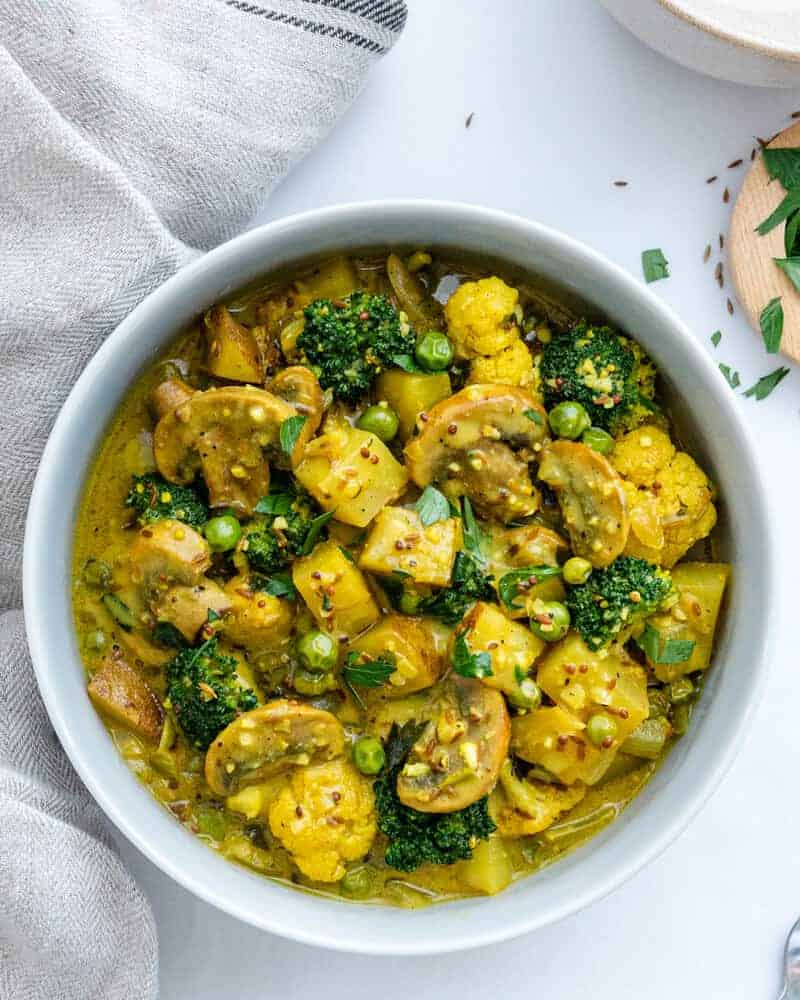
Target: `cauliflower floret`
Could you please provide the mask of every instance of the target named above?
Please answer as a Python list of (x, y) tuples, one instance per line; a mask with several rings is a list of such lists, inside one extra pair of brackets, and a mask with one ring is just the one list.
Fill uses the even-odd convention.
[(668, 434), (657, 428), (650, 426), (644, 426), (627, 433), (616, 442), (611, 459), (620, 474), (638, 486), (649, 486), (653, 483), (657, 472), (669, 463), (675, 454), (675, 448)]
[(368, 852), (376, 833), (374, 798), (371, 783), (359, 774), (351, 764), (341, 759), (320, 765), (297, 768), (286, 785), (269, 808), (269, 823), (272, 833), (292, 855), (295, 863), (302, 873), (314, 882), (337, 882), (344, 876), (347, 862), (362, 858)]
[(675, 564), (695, 542), (707, 536), (716, 523), (713, 488), (705, 474), (689, 454), (676, 451), (669, 437), (661, 430), (648, 425), (627, 433), (617, 443), (610, 459), (624, 479), (631, 526), (624, 554), (640, 557), (668, 568)]
[(477, 357), (471, 363), (468, 383), (509, 385), (514, 386), (531, 387), (536, 379), (532, 356), (522, 339), (518, 337), (507, 347), (500, 352), (487, 357)]
[(518, 304), (519, 296), (517, 290), (507, 285), (499, 277), (490, 277), (476, 281), (463, 283), (451, 296), (445, 307), (445, 314), (449, 336), (453, 341), (458, 355), (463, 358), (473, 358), (480, 355), (488, 356), (498, 353), (519, 339), (519, 322), (522, 314)]
[(501, 837), (514, 838), (533, 835), (542, 831), (554, 823), (559, 816), (570, 809), (583, 799), (586, 794), (586, 787), (579, 783), (569, 787), (545, 784), (535, 780), (521, 780), (514, 776), (510, 761), (506, 761), (501, 769), (500, 780), (490, 797), (490, 813)]

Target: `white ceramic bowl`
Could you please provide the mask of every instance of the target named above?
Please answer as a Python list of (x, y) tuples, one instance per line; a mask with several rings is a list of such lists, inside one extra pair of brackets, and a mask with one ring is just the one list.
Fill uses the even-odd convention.
[[(284, 219), (243, 235), (188, 266), (144, 301), (115, 331), (92, 359), (65, 403), (47, 444), (30, 504), (25, 543), (24, 586), (28, 636), (42, 695), (61, 742), (86, 785), (116, 826), (164, 872), (208, 902), (249, 923), (296, 940), (342, 950), (382, 954), (416, 954), (452, 951), (511, 937), (558, 920), (610, 892), (672, 842), (706, 800), (730, 764), (758, 698), (765, 669), (765, 647), (772, 621), (774, 562), (766, 500), (759, 481), (750, 434), (730, 392), (706, 354), (675, 315), (638, 281), (588, 248), (559, 233), (518, 217), (465, 205), (434, 202), (383, 202), (340, 206)], [(453, 247), (498, 258), (563, 284), (631, 333), (648, 349), (667, 379), (671, 402), (724, 497), (723, 552), (737, 567), (714, 669), (689, 734), (681, 740), (648, 786), (621, 817), (588, 844), (547, 869), (515, 884), (498, 897), (464, 900), (413, 911), (322, 898), (273, 883), (223, 859), (182, 828), (126, 768), (89, 701), (71, 618), (70, 573), (73, 525), (87, 470), (107, 425), (128, 388), (178, 331), (216, 300), (274, 268), (336, 251), (395, 245)]]
[(718, 78), (740, 83), (772, 87), (794, 87), (800, 85), (800, 21), (796, 0), (599, 0), (612, 15), (649, 46), (689, 68)]

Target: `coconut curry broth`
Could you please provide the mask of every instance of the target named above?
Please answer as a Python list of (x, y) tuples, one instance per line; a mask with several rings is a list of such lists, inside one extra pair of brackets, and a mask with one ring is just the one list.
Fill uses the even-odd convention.
[(224, 856), (273, 878), (347, 898), (413, 906), (463, 895), (492, 894), (585, 841), (620, 814), (687, 727), (708, 665), (729, 567), (690, 556), (705, 551), (716, 520), (716, 496), (704, 472), (678, 444), (658, 401), (655, 371), (636, 344), (599, 324), (579, 321), (568, 307), (510, 273), (440, 260), (420, 251), (406, 257), (334, 259), (212, 309), (134, 385), (110, 428), (90, 474), (77, 524), (74, 561), (74, 610), (91, 696), (129, 767), (183, 824)]

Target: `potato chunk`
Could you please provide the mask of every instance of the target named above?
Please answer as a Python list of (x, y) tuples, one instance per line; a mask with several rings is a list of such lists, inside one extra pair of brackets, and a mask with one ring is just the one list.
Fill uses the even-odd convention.
[(614, 750), (650, 714), (645, 671), (633, 662), (624, 662), (611, 652), (602, 655), (590, 651), (578, 635), (571, 633), (563, 641), (555, 645), (539, 664), (537, 683), (555, 702), (584, 722), (597, 712), (612, 716), (617, 726), (617, 735), (613, 745)]
[(234, 644), (257, 650), (277, 650), (289, 639), (294, 621), (294, 607), (291, 602), (255, 589), (247, 577), (237, 576), (228, 581), (225, 587), (225, 593), (230, 603), (229, 613), (225, 618), (225, 636)]
[(390, 614), (381, 619), (378, 623), (350, 644), (349, 650), (377, 659), (388, 654), (395, 658), (396, 668), (387, 681), (375, 692), (388, 697), (400, 697), (432, 686), (438, 679), (442, 671), (443, 657), (436, 651), (429, 631), (421, 620)]
[(404, 371), (400, 369), (390, 369), (379, 376), (375, 384), (375, 395), (378, 400), (385, 400), (397, 414), (400, 422), (398, 436), (402, 442), (407, 441), (413, 434), (418, 416), (451, 394), (450, 376), (445, 372), (430, 374)]
[(690, 657), (683, 662), (671, 663), (650, 663), (656, 675), (662, 682), (669, 682), (691, 672), (707, 669), (710, 663), (717, 622), (724, 592), (730, 573), (730, 565), (718, 563), (682, 563), (672, 570), (673, 582), (680, 596), (678, 601), (669, 611), (651, 617), (647, 623), (660, 633), (661, 645), (670, 640), (681, 640), (694, 642)]
[(292, 568), (293, 582), (318, 623), (327, 631), (350, 638), (355, 636), (379, 619), (379, 609), (360, 570), (346, 558), (335, 541), (317, 545), (309, 556), (296, 560)]
[(416, 583), (444, 587), (449, 585), (455, 556), (462, 544), (461, 523), (459, 518), (449, 518), (424, 527), (417, 512), (409, 508), (387, 507), (377, 515), (359, 560), (360, 568), (381, 575), (390, 575), (396, 571), (408, 574)]
[(207, 312), (204, 318), (207, 342), (207, 353), (206, 362), (209, 373), (219, 378), (258, 385), (263, 381), (264, 368), (260, 350), (255, 337), (251, 331), (238, 322), (225, 306), (217, 305)]
[(616, 748), (604, 749), (595, 747), (584, 734), (585, 724), (579, 719), (559, 706), (540, 708), (530, 713), (514, 717), (511, 726), (511, 752), (526, 761), (541, 765), (564, 784), (569, 785), (579, 782), (591, 785), (600, 780), (614, 759)]
[(122, 659), (110, 656), (105, 658), (89, 682), (88, 693), (96, 708), (110, 720), (123, 726), (150, 742), (157, 743), (160, 737), (164, 719), (164, 712), (160, 702), (145, 680)]
[(380, 510), (397, 499), (404, 491), (408, 478), (405, 468), (396, 460), (386, 446), (374, 435), (341, 422), (307, 445), (302, 461), (295, 468), (296, 477), (326, 511), (335, 511), (335, 519), (362, 528), (370, 523)]
[(463, 358), (493, 355), (510, 346), (519, 336), (517, 313), (519, 293), (498, 277), (490, 277), (464, 283), (452, 294), (445, 307), (445, 316), (449, 335), (454, 342), (458, 355)]
[(478, 601), (463, 621), (463, 630), (471, 653), (486, 652), (490, 656), (492, 675), (481, 678), (482, 683), (504, 692), (513, 704), (525, 705), (524, 693), (520, 685), (528, 676), (530, 670), (547, 643), (535, 636), (528, 628), (510, 619), (494, 605)]

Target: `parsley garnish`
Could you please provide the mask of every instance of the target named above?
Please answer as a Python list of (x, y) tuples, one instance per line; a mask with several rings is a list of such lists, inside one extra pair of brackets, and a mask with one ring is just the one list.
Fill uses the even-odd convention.
[(462, 499), (462, 510), (463, 536), (465, 549), (483, 564), (485, 560), (483, 552), (483, 547), (487, 536), (479, 526), (476, 519), (469, 499), (465, 495)]
[(409, 373), (419, 373), (424, 370), (418, 364), (413, 356), (409, 354), (400, 354), (392, 357), (391, 360), (394, 365)]
[(537, 411), (533, 409), (527, 409), (523, 411), (523, 415), (531, 421), (541, 426), (544, 422), (544, 417)]
[(503, 603), (510, 609), (519, 609), (523, 606), (515, 601), (519, 591), (519, 584), (529, 580), (534, 584), (555, 576), (560, 576), (562, 572), (561, 567), (540, 565), (526, 567), (508, 572), (498, 580), (498, 593)]
[(290, 513), (293, 500), (292, 495), (288, 493), (272, 493), (259, 500), (254, 509), (255, 513), (282, 516)]
[(335, 511), (330, 511), (316, 517), (312, 520), (300, 554), (304, 556), (310, 554), (314, 547), (324, 526), (334, 515)]
[(490, 655), (486, 652), (472, 653), (467, 643), (465, 633), (461, 632), (456, 638), (453, 649), (452, 661), (454, 671), (462, 676), (470, 678), (479, 678), (492, 676), (491, 661)]
[(669, 264), (660, 247), (643, 251), (641, 256), (644, 278), (647, 283), (651, 283), (669, 277)]
[(346, 683), (352, 686), (367, 687), (378, 687), (386, 681), (396, 669), (395, 660), (388, 655), (375, 659), (360, 661), (358, 652), (350, 652), (347, 657), (346, 664), (343, 670), (343, 677)]
[(281, 448), (283, 452), (289, 455), (293, 452), (303, 428), (307, 421), (307, 417), (302, 415), (296, 415), (286, 419), (281, 423), (279, 435)]
[(289, 573), (280, 573), (267, 578), (257, 578), (255, 588), (272, 596), (279, 597), (284, 597), (290, 600), (296, 600), (297, 596), (297, 592), (294, 586), (293, 581)]
[(659, 664), (675, 664), (689, 661), (695, 646), (694, 640), (667, 639), (662, 645), (661, 633), (649, 623), (645, 627), (644, 634), (636, 641), (652, 663)]
[(767, 353), (776, 353), (779, 349), (783, 332), (784, 316), (780, 297), (775, 297), (765, 306), (760, 315), (760, 327)]
[(779, 367), (772, 372), (762, 377), (752, 386), (744, 392), (744, 396), (749, 397), (755, 397), (756, 401), (760, 401), (768, 397), (779, 384), (789, 373), (789, 368), (785, 367)]
[(423, 525), (427, 527), (436, 522), (450, 518), (450, 506), (449, 502), (442, 493), (432, 486), (427, 486), (415, 504), (415, 508)]

